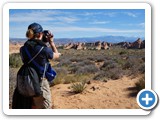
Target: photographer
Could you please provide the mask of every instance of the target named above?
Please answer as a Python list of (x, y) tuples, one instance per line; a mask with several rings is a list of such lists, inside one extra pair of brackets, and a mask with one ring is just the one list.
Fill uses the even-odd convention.
[[(47, 35), (43, 30), (42, 26), (40, 24), (36, 23), (33, 23), (28, 26), (28, 29), (26, 33), (26, 36), (28, 39), (25, 43), (20, 49), (20, 52), (22, 59), (23, 62), (26, 63), (30, 60), (28, 56), (25, 51), (25, 47), (27, 48), (32, 57), (36, 55), (39, 52), (39, 53), (36, 57), (34, 60), (36, 63), (37, 64), (46, 68), (46, 62), (47, 64), (49, 63), (49, 59), (54, 59), (59, 58), (60, 54), (57, 49), (53, 41), (53, 35), (51, 32), (47, 31)], [(49, 85), (49, 81), (44, 73), (46, 72), (44, 72), (39, 69), (31, 62), (30, 64), (37, 72), (40, 79), (40, 86), (42, 93), (42, 94), (35, 97), (28, 98), (23, 96), (19, 94), (19, 97), (23, 98), (24, 103), (17, 107), (12, 107), (15, 109), (19, 108), (20, 109), (25, 108), (31, 109), (29, 108), (36, 109), (49, 109), (52, 107), (51, 94), (50, 88)], [(46, 47), (48, 46), (44, 43), (45, 42), (48, 42), (50, 45), (50, 47)], [(26, 101), (26, 104), (31, 104), (31, 108), (30, 105), (24, 105)], [(44, 47), (43, 48), (40, 53), (39, 51), (42, 47)], [(13, 97), (13, 101), (15, 101), (14, 99)], [(44, 39), (44, 42), (43, 41), (42, 40)], [(22, 107), (25, 106), (27, 107)]]

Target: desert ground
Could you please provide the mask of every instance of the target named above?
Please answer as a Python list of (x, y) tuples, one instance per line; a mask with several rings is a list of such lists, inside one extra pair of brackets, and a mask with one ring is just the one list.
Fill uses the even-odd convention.
[(53, 87), (51, 87), (53, 104), (53, 109), (138, 109), (139, 107), (136, 101), (136, 90), (134, 86), (134, 85), (137, 80), (137, 78), (132, 79), (128, 77), (122, 77), (124, 78), (114, 81), (103, 82), (97, 81), (91, 81), (91, 83), (86, 85), (86, 89), (82, 92), (84, 93), (76, 94), (70, 90), (70, 88), (71, 84), (62, 84), (56, 85)]

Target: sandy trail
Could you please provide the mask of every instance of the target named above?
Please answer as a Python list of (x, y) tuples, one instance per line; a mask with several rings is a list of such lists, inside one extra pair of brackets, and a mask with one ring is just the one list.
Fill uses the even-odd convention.
[(111, 80), (107, 82), (95, 81), (91, 81), (91, 84), (87, 84), (87, 86), (85, 90), (80, 94), (76, 94), (72, 92), (70, 88), (71, 84), (61, 84), (51, 87), (53, 104), (53, 108), (56, 109), (135, 109), (139, 108), (139, 107), (136, 101), (136, 92), (134, 86), (135, 82), (139, 79), (137, 78), (139, 77), (132, 79), (128, 77), (123, 77), (122, 79), (116, 80)]

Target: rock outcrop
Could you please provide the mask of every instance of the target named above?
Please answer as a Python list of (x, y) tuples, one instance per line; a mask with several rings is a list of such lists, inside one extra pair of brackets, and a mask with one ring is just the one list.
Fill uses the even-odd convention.
[(130, 47), (128, 48), (136, 49), (140, 49), (141, 47), (142, 41), (139, 37), (135, 42), (131, 43)]
[(107, 50), (105, 49), (109, 49), (109, 47), (107, 43), (108, 42), (102, 42), (101, 46), (102, 44), (101, 49)]
[(101, 50), (101, 42), (99, 41), (95, 43), (95, 49), (97, 50)]
[(133, 49), (141, 49), (145, 48), (145, 40), (142, 41), (139, 37), (135, 42), (132, 43), (128, 42), (121, 42), (116, 45), (121, 45), (122, 48)]
[(65, 44), (63, 48), (66, 49), (73, 49), (80, 50), (84, 50), (88, 49), (93, 50), (93, 49), (98, 50), (104, 49), (105, 50), (109, 49), (112, 45), (111, 43), (103, 42), (102, 43), (99, 41), (98, 41), (94, 43), (79, 43), (81, 42), (75, 43), (70, 43), (66, 45)]

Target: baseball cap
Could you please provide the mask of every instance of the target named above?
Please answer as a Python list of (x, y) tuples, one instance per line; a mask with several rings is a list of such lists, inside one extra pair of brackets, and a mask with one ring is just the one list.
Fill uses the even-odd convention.
[(37, 33), (43, 32), (43, 29), (41, 25), (37, 23), (33, 23), (29, 25), (28, 28), (28, 29), (32, 29), (35, 35)]

